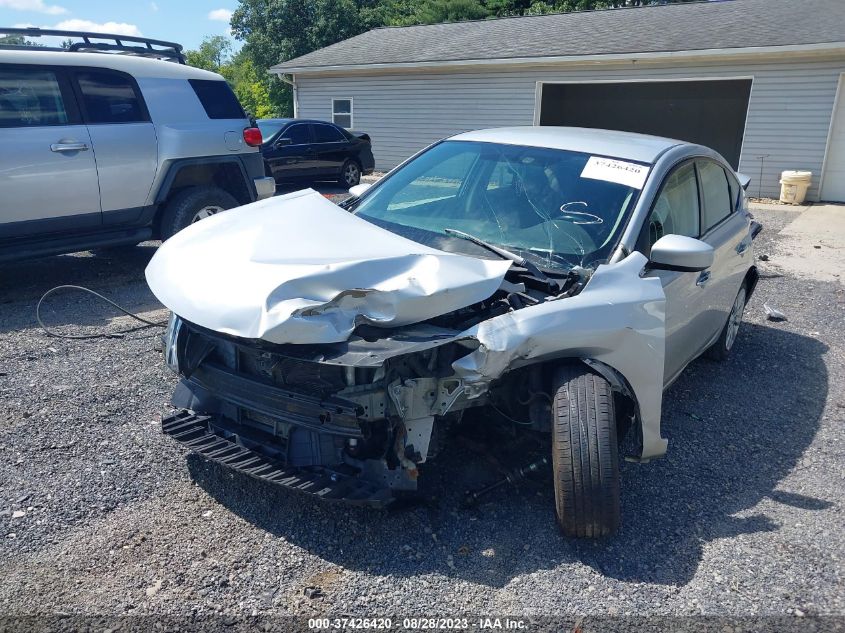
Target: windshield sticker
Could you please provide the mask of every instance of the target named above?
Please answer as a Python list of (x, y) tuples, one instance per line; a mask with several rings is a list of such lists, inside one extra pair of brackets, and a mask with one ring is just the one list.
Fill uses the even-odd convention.
[(616, 183), (638, 189), (642, 189), (649, 171), (649, 167), (629, 162), (592, 156), (587, 162), (581, 174), (581, 178), (586, 178)]

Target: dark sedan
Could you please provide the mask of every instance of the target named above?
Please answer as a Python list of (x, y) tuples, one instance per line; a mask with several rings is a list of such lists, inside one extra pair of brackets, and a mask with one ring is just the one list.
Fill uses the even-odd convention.
[(374, 160), (369, 136), (362, 133), (352, 132), (334, 124), (316, 120), (290, 119), (265, 119), (256, 121), (264, 139), (261, 149), (268, 175), (272, 175), (278, 184), (303, 180), (328, 180), (337, 181), (347, 188), (358, 184), (362, 174), (371, 174), (374, 168)]

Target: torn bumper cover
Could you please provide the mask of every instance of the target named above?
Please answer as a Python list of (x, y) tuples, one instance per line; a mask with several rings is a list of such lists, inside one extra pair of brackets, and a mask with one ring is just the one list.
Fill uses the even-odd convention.
[[(511, 261), (485, 260), (426, 248), (347, 213), (310, 190), (248, 205), (192, 225), (163, 244), (147, 269), (147, 279), (155, 295), (174, 312), (165, 347), (168, 364), (183, 377), (172, 403), (180, 410), (162, 429), (208, 457), (274, 483), (300, 481), (303, 491), (338, 498), (353, 496), (379, 506), (385, 491), (415, 490), (419, 467), (436, 451), (435, 428), (459, 419), (462, 409), (484, 405), (512, 370), (550, 360), (571, 358), (584, 360), (635, 401), (640, 422), (643, 460), (664, 454), (667, 444), (660, 434), (665, 338), (664, 316), (665, 300), (660, 280), (642, 276), (646, 258), (637, 252), (618, 263), (598, 266), (578, 294), (541, 297), (525, 307), (490, 310), (506, 288), (515, 288)], [(327, 483), (351, 477), (364, 482), (356, 493), (350, 483), (340, 492)], [(445, 316), (463, 311), (479, 316), (471, 327)]]

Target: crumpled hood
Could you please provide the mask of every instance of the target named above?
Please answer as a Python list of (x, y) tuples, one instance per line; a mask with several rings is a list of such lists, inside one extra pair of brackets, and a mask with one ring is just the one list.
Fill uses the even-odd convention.
[(207, 218), (190, 226), (162, 244), (146, 269), (146, 278), (153, 293), (169, 309), (193, 323), (223, 333), (277, 343), (324, 343), (345, 341), (359, 323), (382, 327), (395, 327), (423, 321), (481, 301), (496, 292), (511, 262), (481, 259), (435, 250), (397, 235), (350, 214), (311, 189), (305, 190), (257, 202)]

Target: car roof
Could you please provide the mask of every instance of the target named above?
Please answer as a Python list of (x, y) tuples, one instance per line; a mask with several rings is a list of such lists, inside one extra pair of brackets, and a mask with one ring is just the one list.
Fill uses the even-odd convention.
[(265, 118), (256, 120), (259, 124), (261, 121), (281, 124), (294, 123), (314, 123), (331, 125), (338, 127), (337, 125), (329, 121), (314, 119), (305, 119), (283, 118)]
[(588, 128), (544, 126), (522, 126), (485, 129), (458, 134), (447, 139), (453, 141), (471, 141), (558, 149), (611, 157), (646, 163), (654, 163), (663, 152), (672, 147), (686, 143), (682, 141), (660, 137), (628, 132)]
[(125, 72), (135, 77), (190, 79), (223, 80), (222, 76), (216, 73), (169, 61), (122, 54), (93, 52), (41, 51), (36, 48), (32, 50), (0, 50), (0, 62), (11, 64), (24, 64), (105, 68)]

